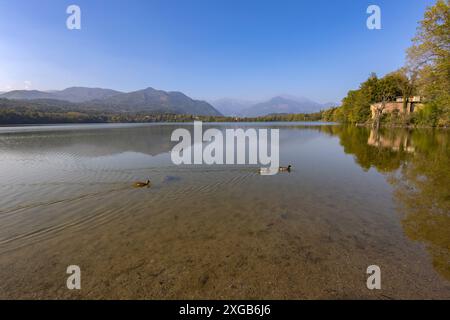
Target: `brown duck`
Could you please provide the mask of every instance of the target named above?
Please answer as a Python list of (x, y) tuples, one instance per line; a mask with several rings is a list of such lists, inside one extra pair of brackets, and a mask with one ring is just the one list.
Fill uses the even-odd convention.
[(133, 185), (135, 188), (139, 188), (148, 187), (150, 186), (150, 180), (145, 181), (147, 182), (143, 182), (137, 181), (139, 182), (134, 182)]
[(289, 165), (286, 167), (279, 167), (279, 172), (290, 172), (292, 167), (293, 166)]

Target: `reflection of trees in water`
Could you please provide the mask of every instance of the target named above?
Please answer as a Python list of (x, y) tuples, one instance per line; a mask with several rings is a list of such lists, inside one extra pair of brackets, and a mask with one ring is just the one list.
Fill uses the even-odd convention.
[(146, 125), (140, 126), (119, 128), (85, 129), (81, 130), (77, 129), (60, 131), (48, 131), (17, 133), (4, 134), (0, 136), (0, 150), (23, 153), (33, 154), (37, 153), (40, 154), (50, 152), (62, 152), (75, 153), (80, 156), (91, 157), (105, 156), (127, 152), (135, 152), (153, 156), (164, 153), (169, 152), (175, 143), (170, 141), (171, 134), (174, 129), (182, 126), (182, 124), (176, 127), (169, 125)]
[[(388, 174), (389, 182), (395, 187), (395, 198), (401, 205), (403, 212), (402, 224), (406, 235), (411, 239), (425, 243), (432, 257), (435, 269), (450, 281), (450, 190), (449, 186), (450, 176), (450, 132), (446, 131), (391, 129), (382, 129), (376, 132), (364, 127), (346, 126), (306, 126), (298, 125), (280, 126), (268, 124), (260, 127), (277, 128), (289, 130), (317, 130), (333, 136), (338, 136), (345, 152), (354, 155), (355, 162), (365, 170), (374, 168), (380, 172)], [(174, 143), (170, 143), (170, 135), (176, 127), (185, 127), (192, 131), (192, 126), (177, 124), (177, 126), (146, 126), (120, 129), (50, 132), (30, 133), (3, 135), (0, 140), (0, 149), (16, 152), (37, 153), (60, 151), (66, 149), (81, 155), (93, 157), (130, 151), (153, 155), (169, 152)], [(291, 137), (285, 134), (281, 136), (288, 142)]]
[(391, 149), (394, 151), (402, 151), (409, 152), (413, 153), (415, 151), (411, 141), (411, 132), (406, 130), (398, 131), (391, 131), (375, 130), (371, 130), (370, 133), (369, 138), (367, 143), (372, 146)]
[(388, 180), (395, 188), (395, 198), (401, 205), (403, 214), (402, 223), (406, 235), (410, 238), (424, 243), (432, 257), (434, 267), (441, 275), (450, 281), (450, 190), (449, 186), (450, 176), (450, 148), (449, 141), (450, 133), (446, 131), (391, 129), (386, 129), (375, 132), (366, 128), (354, 127), (326, 127), (319, 129), (333, 135), (338, 135), (345, 152), (354, 155), (356, 163), (366, 170), (374, 167), (380, 172), (389, 174)]
[(425, 135), (413, 135), (413, 140), (418, 151), (407, 165), (402, 166), (401, 174), (392, 179), (396, 191), (395, 196), (404, 206), (405, 215), (402, 221), (406, 235), (415, 240), (425, 242), (433, 258), (433, 265), (446, 279), (450, 280), (450, 190), (449, 186), (450, 178), (450, 153), (449, 136), (447, 132), (440, 133), (432, 132)]
[(345, 153), (354, 155), (355, 162), (362, 167), (366, 171), (373, 167), (379, 171), (384, 173), (391, 172), (399, 168), (402, 163), (411, 155), (404, 149), (404, 141), (411, 133), (399, 131), (381, 131), (376, 135), (370, 128), (350, 126), (334, 126), (321, 129), (330, 134), (339, 136), (341, 144), (344, 148)]

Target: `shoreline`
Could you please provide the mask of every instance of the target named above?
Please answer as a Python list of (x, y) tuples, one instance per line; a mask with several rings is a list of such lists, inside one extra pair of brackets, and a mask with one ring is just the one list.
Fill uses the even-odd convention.
[[(195, 121), (201, 121), (205, 123), (278, 123), (314, 123), (332, 125), (354, 125), (358, 127), (365, 127), (369, 128), (372, 127), (372, 123), (347, 123), (324, 121), (316, 121), (312, 120), (306, 121), (253, 121), (249, 120), (235, 121), (210, 121), (195, 120), (191, 121), (162, 121), (140, 122), (70, 122), (48, 123), (24, 123), (0, 124), (0, 128), (17, 127), (30, 127), (37, 126), (35, 127), (50, 126), (61, 126), (84, 125), (110, 125), (143, 124), (154, 124), (191, 123)], [(450, 129), (446, 126), (435, 126), (413, 125), (401, 125), (381, 124), (379, 128), (391, 128), (414, 129)]]
[[(380, 124), (380, 128), (393, 128), (412, 129), (449, 129), (449, 127), (445, 126), (433, 126), (413, 125), (402, 125), (384, 124)], [(360, 127), (364, 127), (371, 128), (372, 126), (372, 124), (356, 123), (355, 126)], [(345, 125), (345, 124), (340, 123), (340, 124)]]

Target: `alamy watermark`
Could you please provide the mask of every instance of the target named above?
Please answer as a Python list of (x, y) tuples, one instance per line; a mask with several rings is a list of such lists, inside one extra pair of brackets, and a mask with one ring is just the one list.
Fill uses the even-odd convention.
[(366, 25), (369, 30), (380, 30), (381, 28), (381, 8), (377, 5), (370, 5), (367, 9), (366, 13), (371, 15), (367, 18)]
[(81, 270), (79, 266), (75, 265), (71, 265), (67, 267), (66, 272), (66, 273), (70, 275), (67, 279), (66, 284), (67, 288), (70, 290), (80, 290), (81, 288)]
[[(220, 165), (224, 164), (231, 165), (235, 164), (242, 165), (247, 164), (254, 165), (259, 164), (265, 167), (261, 169), (261, 174), (266, 175), (273, 175), (279, 172), (279, 129), (268, 129), (262, 128), (257, 130), (253, 128), (249, 128), (245, 130), (241, 128), (225, 130), (225, 138), (222, 131), (214, 128), (210, 128), (203, 132), (203, 126), (201, 121), (194, 121), (193, 140), (189, 130), (182, 128), (175, 129), (171, 136), (171, 141), (180, 141), (173, 148), (171, 154), (171, 159), (174, 164), (179, 165), (195, 165), (204, 164), (211, 165), (215, 164)], [(206, 147), (202, 144), (207, 141)]]
[[(66, 12), (69, 16), (66, 21), (66, 27), (70, 30), (81, 30), (81, 9), (78, 5), (72, 4), (67, 7)], [(366, 25), (369, 30), (381, 30), (381, 8), (377, 5), (369, 5), (366, 11), (367, 14), (370, 14), (366, 21)]]
[(66, 10), (66, 13), (69, 14), (69, 15), (66, 21), (66, 27), (70, 30), (80, 30), (81, 28), (81, 10), (79, 6), (77, 5), (69, 5)]
[(370, 275), (369, 276), (366, 281), (366, 285), (369, 290), (375, 290), (373, 289), (380, 290), (381, 288), (381, 270), (379, 266), (375, 265), (371, 265), (367, 267), (366, 273)]

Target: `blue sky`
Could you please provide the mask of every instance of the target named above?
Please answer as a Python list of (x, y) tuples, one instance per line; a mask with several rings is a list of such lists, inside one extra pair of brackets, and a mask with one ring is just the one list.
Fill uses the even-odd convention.
[[(308, 97), (319, 102), (340, 101), (349, 89), (355, 88), (373, 71), (381, 76), (400, 67), (404, 64), (405, 53), (427, 6), (433, 4), (435, 0), (295, 0), (291, 1), (245, 0), (131, 0), (126, 1), (102, 0), (42, 0), (38, 1), (0, 0), (0, 92), (15, 89), (60, 89), (71, 86), (103, 87), (126, 91), (138, 90), (149, 86), (160, 89), (181, 91), (195, 98), (212, 99), (227, 97), (246, 99), (262, 99), (279, 94), (289, 94)], [(79, 4), (82, 14), (81, 30), (67, 30), (66, 25), (66, 7), (71, 4)], [(366, 9), (371, 4), (379, 5), (382, 11), (382, 30), (368, 30)]]

